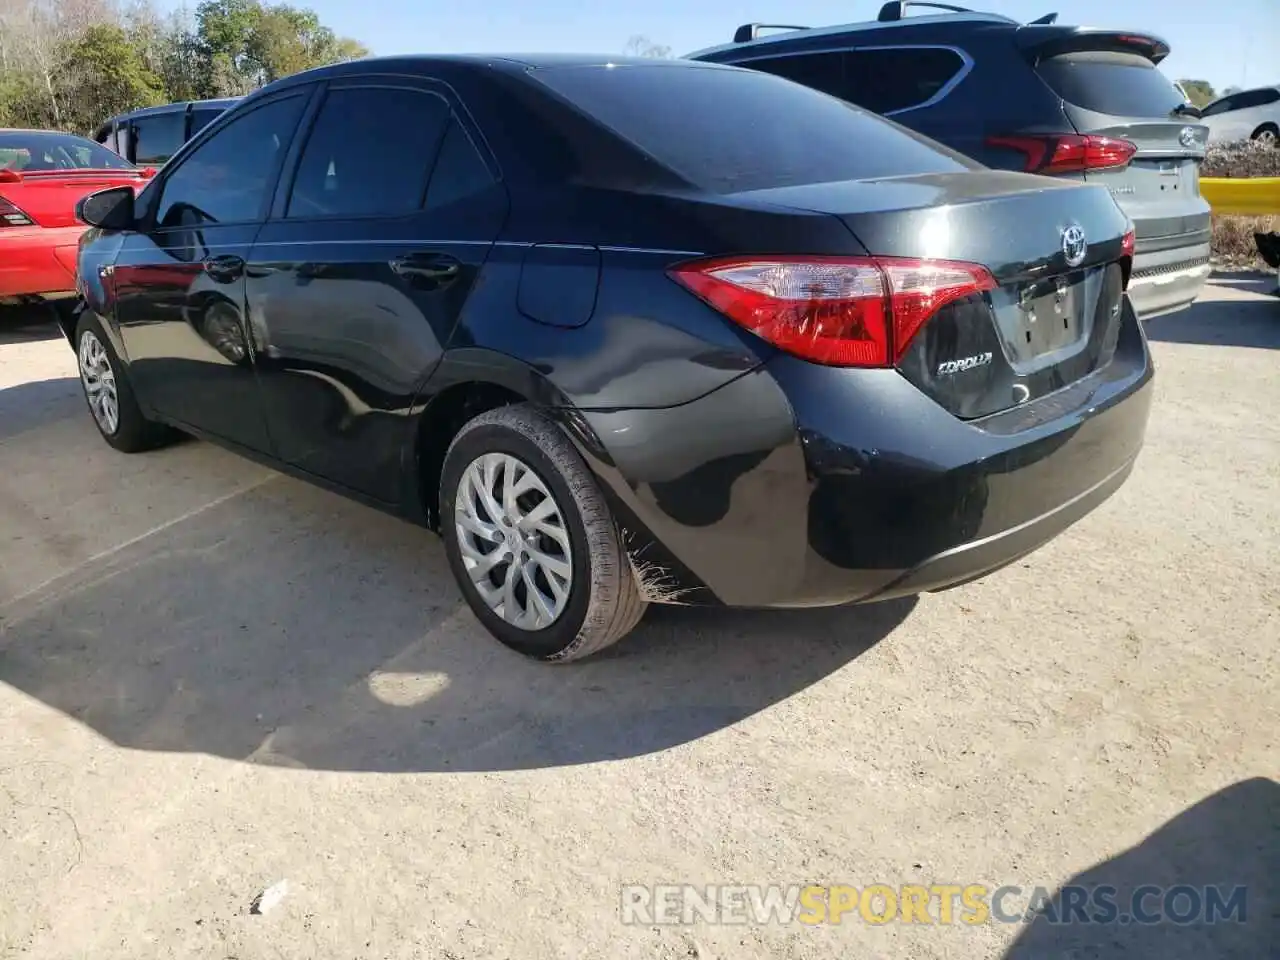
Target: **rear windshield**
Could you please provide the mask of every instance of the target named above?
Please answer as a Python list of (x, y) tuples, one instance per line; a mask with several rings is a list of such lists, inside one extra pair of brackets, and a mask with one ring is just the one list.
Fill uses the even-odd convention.
[(89, 169), (134, 169), (132, 164), (94, 141), (68, 134), (38, 131), (0, 131), (0, 168), (8, 168), (20, 171), (47, 171)]
[(978, 165), (940, 145), (845, 102), (784, 79), (755, 71), (705, 65), (656, 64), (606, 67), (552, 67), (533, 71), (533, 77), (694, 185), (713, 192), (728, 193), (812, 183), (976, 169)]
[(1148, 60), (1140, 55), (1106, 52), (1090, 52), (1063, 55), (1047, 59), (1037, 66), (1038, 75), (1064, 100), (1081, 108), (1114, 116), (1144, 118), (1168, 118), (1174, 108), (1183, 103), (1184, 99), (1173, 83)]

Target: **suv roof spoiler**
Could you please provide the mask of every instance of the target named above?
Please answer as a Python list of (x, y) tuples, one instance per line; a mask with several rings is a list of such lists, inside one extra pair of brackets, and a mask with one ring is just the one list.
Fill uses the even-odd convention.
[(1016, 33), (1016, 44), (1029, 56), (1035, 59), (1076, 52), (1096, 51), (1100, 52), (1137, 53), (1157, 65), (1169, 55), (1170, 47), (1166, 41), (1150, 34), (1091, 28), (1050, 25), (1032, 24), (1036, 29), (1022, 29)]
[[(989, 13), (950, 4), (925, 0), (893, 0), (882, 5), (875, 21), (882, 23), (895, 22), (907, 19), (907, 11), (912, 8), (928, 8), (941, 11), (945, 14), (977, 14), (991, 19), (1013, 24), (1019, 22), (1001, 14)], [(758, 39), (764, 30), (798, 31), (812, 29), (806, 26), (783, 24), (749, 23), (740, 26), (736, 29), (733, 38), (733, 43), (747, 43)], [(1055, 23), (1058, 17), (1058, 13), (1049, 13), (1031, 22), (1031, 25), (1049, 25)]]

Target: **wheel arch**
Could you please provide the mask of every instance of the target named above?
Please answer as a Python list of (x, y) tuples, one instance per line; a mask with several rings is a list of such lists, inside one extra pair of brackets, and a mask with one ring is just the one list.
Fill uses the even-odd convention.
[(548, 413), (563, 427), (580, 450), (601, 450), (600, 443), (568, 398), (538, 368), (516, 358), (489, 349), (469, 347), (448, 352), (419, 393), (412, 407), (413, 422), (402, 460), (406, 479), (406, 511), (414, 521), (434, 530), (438, 529), (439, 479), (448, 447), (463, 425), (477, 415), (508, 404), (531, 403)]

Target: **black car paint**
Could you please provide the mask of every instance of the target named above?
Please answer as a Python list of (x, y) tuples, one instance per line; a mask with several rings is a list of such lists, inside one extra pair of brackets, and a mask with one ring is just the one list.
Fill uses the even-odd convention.
[[(443, 86), (496, 174), (496, 191), (435, 222), (428, 213), (400, 224), (269, 220), (261, 229), (200, 238), (201, 255), (243, 257), (243, 273), (224, 282), (245, 285), (244, 356), (227, 356), (191, 328), (192, 304), (140, 292), (128, 269), (147, 232), (94, 237), (82, 254), (86, 306), (101, 315), (149, 413), (266, 463), (425, 525), (435, 526), (433, 473), (441, 457), (441, 426), (465, 411), (467, 398), (531, 400), (559, 420), (599, 479), (623, 528), (649, 598), (688, 603), (788, 606), (862, 600), (949, 585), (993, 569), (1040, 544), (1112, 492), (1131, 468), (1145, 426), (1152, 368), (1141, 328), (1125, 304), (1114, 360), (1064, 391), (976, 421), (958, 420), (895, 370), (827, 369), (787, 356), (723, 318), (673, 282), (664, 271), (693, 257), (741, 252), (920, 255), (919, 242), (942, 211), (951, 229), (928, 255), (989, 261), (999, 277), (1031, 275), (1052, 265), (1055, 233), (1065, 214), (1085, 218), (1098, 258), (1117, 257), (1125, 221), (1104, 191), (1003, 174), (829, 185), (725, 196), (699, 194), (632, 153), (619, 156), (616, 182), (550, 183), (544, 178), (583, 151), (618, 149), (564, 105), (531, 95), (521, 61), (457, 57), (387, 59), (326, 68), (273, 84), (199, 134), (165, 169), (258, 99), (356, 76), (429, 78)], [(269, 347), (271, 307), (260, 304), (274, 289), (311, 290), (314, 328), (325, 356)], [(368, 283), (402, 306), (389, 321), (400, 335), (358, 345), (345, 335), (344, 288)], [(449, 256), (462, 267), (446, 289), (421, 290), (393, 268), (397, 257)], [(992, 215), (1017, 194), (1026, 231), (1013, 218), (991, 238)], [(165, 265), (217, 274), (217, 263), (183, 252)], [(141, 344), (146, 327), (169, 327), (166, 352)], [(521, 137), (532, 116), (554, 133), (540, 140)], [(97, 266), (115, 262), (115, 284), (104, 284)]]

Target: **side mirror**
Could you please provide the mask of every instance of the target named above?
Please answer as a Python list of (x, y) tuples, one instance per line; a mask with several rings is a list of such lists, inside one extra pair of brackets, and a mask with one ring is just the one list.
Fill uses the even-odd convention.
[(78, 219), (89, 226), (111, 231), (130, 230), (135, 224), (134, 204), (135, 200), (134, 188), (128, 185), (101, 190), (83, 197), (76, 203), (75, 214)]

